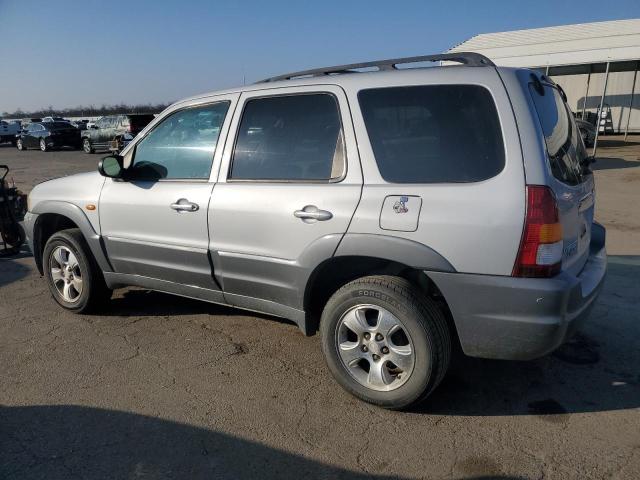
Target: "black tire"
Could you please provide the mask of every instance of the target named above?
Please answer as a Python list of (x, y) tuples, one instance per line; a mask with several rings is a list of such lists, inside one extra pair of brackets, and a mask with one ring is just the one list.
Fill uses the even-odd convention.
[(18, 254), (22, 245), (26, 239), (26, 235), (21, 225), (18, 222), (10, 221), (8, 222), (4, 222), (4, 225), (0, 224), (0, 247), (0, 257), (4, 257)]
[(82, 141), (82, 148), (84, 152), (88, 154), (92, 154), (96, 152), (95, 151), (91, 143), (90, 139), (85, 137)]
[[(88, 246), (80, 230), (76, 228), (57, 232), (50, 237), (45, 246), (43, 253), (43, 267), (48, 286), (55, 301), (64, 308), (75, 313), (86, 313), (96, 309), (104, 304), (111, 296), (111, 290), (106, 286), (103, 275)], [(66, 301), (54, 283), (51, 271), (53, 253), (58, 246), (66, 247), (74, 254), (77, 259), (83, 285), (78, 298), (72, 302)]]
[[(403, 409), (422, 401), (437, 387), (447, 372), (451, 357), (451, 338), (445, 317), (436, 303), (416, 289), (410, 282), (400, 277), (386, 276), (369, 276), (352, 281), (341, 288), (329, 299), (322, 313), (320, 328), (322, 347), (329, 370), (340, 385), (355, 396), (367, 402), (389, 409)], [(357, 305), (373, 305), (385, 309), (394, 315), (402, 324), (413, 342), (415, 362), (410, 376), (398, 387), (389, 391), (380, 391), (369, 388), (356, 380), (349, 372), (340, 358), (338, 351), (338, 326), (343, 315)]]
[(41, 138), (39, 142), (39, 147), (42, 152), (47, 152), (48, 150), (48, 148), (44, 139), (45, 138)]
[(27, 149), (22, 140), (23, 139), (18, 139), (16, 145), (17, 149), (20, 151), (27, 150)]

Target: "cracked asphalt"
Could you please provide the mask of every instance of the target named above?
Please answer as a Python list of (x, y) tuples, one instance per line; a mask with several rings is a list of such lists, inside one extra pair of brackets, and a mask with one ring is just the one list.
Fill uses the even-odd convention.
[[(27, 250), (16, 258), (0, 260), (0, 479), (223, 479), (256, 478), (363, 479), (367, 478), (490, 479), (640, 479), (640, 235), (637, 212), (625, 213), (640, 203), (638, 146), (617, 148), (614, 140), (606, 155), (625, 163), (607, 162), (597, 171), (599, 218), (612, 231), (608, 280), (586, 327), (569, 343), (554, 354), (532, 362), (506, 362), (461, 358), (433, 396), (423, 405), (409, 412), (389, 412), (360, 402), (340, 389), (325, 368), (318, 337), (304, 337), (293, 324), (269, 317), (139, 289), (117, 290), (109, 306), (99, 315), (71, 315), (55, 305)], [(19, 186), (26, 190), (46, 178), (93, 169), (99, 157), (76, 152), (23, 152), (0, 145), (0, 164), (8, 163)]]

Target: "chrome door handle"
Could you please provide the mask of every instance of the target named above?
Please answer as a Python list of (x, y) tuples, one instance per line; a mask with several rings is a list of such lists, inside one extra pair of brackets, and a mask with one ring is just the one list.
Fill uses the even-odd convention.
[(196, 212), (199, 208), (198, 204), (191, 202), (184, 198), (183, 197), (170, 205), (170, 208), (179, 212)]
[(333, 216), (331, 212), (324, 210), (319, 210), (316, 206), (312, 205), (306, 205), (302, 210), (298, 210), (294, 211), (294, 216), (303, 220), (303, 221), (308, 220), (323, 221), (330, 220)]

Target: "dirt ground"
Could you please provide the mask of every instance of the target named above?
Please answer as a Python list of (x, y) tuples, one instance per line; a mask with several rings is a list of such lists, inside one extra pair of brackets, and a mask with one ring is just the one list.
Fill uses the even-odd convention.
[[(485, 479), (639, 479), (640, 470), (640, 136), (633, 136), (625, 146), (620, 136), (603, 139), (596, 168), (597, 219), (608, 228), (609, 273), (605, 288), (584, 330), (553, 355), (531, 362), (509, 362), (463, 359), (424, 405), (409, 412), (390, 412), (362, 403), (340, 389), (325, 368), (318, 337), (304, 337), (293, 324), (268, 317), (138, 289), (119, 290), (102, 315), (71, 315), (55, 305), (27, 250), (17, 258), (0, 260), (0, 479), (216, 479), (261, 478), (356, 479), (374, 478)], [(17, 184), (26, 191), (41, 180), (94, 169), (99, 156), (73, 152), (20, 152), (8, 146), (0, 146), (0, 164), (9, 164)]]

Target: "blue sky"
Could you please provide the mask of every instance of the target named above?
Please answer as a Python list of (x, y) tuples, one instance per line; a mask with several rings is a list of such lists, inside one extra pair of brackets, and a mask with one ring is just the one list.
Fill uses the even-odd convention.
[(275, 74), (307, 68), (392, 57), (440, 52), (478, 33), (586, 22), (640, 17), (640, 0), (596, 1), (496, 1), (359, 1), (244, 1), (238, 2), (187, 0), (176, 1), (20, 0), (0, 0), (0, 50), (3, 61), (0, 67), (0, 111), (27, 110), (50, 106), (61, 108), (79, 105), (97, 105), (121, 102), (142, 103), (169, 102), (193, 94), (242, 84), (243, 75), (248, 83)]

